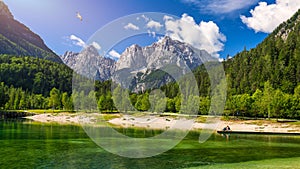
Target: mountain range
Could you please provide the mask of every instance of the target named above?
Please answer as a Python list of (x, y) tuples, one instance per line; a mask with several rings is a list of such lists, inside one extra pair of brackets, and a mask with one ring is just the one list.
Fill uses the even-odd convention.
[(47, 47), (42, 39), (38, 35), (34, 33), (27, 27), (21, 23), (14, 19), (14, 17), (8, 8), (6, 4), (2, 1), (0, 1), (0, 54), (7, 54), (21, 56), (33, 56), (33, 57), (45, 59), (57, 62), (62, 63), (60, 57), (55, 54), (52, 50)]
[[(125, 49), (125, 50), (121, 55), (118, 61), (113, 60), (99, 55), (97, 50), (93, 46), (89, 46), (79, 53), (67, 52), (63, 55), (61, 57), (64, 63), (77, 72), (89, 76), (98, 76), (94, 78), (102, 81), (110, 79), (127, 87), (134, 86), (140, 86), (137, 88), (154, 88), (159, 87), (169, 82), (173, 81), (172, 78), (165, 73), (159, 70), (171, 65), (175, 65), (181, 68), (193, 70), (205, 62), (213, 59), (206, 51), (197, 49), (188, 44), (175, 40), (173, 40), (167, 36), (149, 46), (142, 47), (135, 44)], [(154, 76), (162, 78), (148, 80), (149, 78)], [(182, 70), (187, 72), (190, 70)], [(158, 74), (160, 75), (153, 75)]]
[[(295, 88), (300, 82), (300, 9), (294, 16), (280, 25), (259, 44), (254, 48), (250, 50), (246, 50), (242, 51), (230, 59), (230, 58), (223, 62), (227, 79), (229, 92), (231, 95), (247, 93), (252, 94), (258, 89), (263, 89), (265, 81), (269, 81), (275, 89), (279, 89), (287, 93), (293, 93)], [(205, 58), (211, 58), (207, 52), (195, 49), (189, 45), (178, 41), (172, 40), (169, 36), (165, 38), (149, 46), (141, 47), (137, 45), (133, 45), (127, 48), (121, 55), (120, 59), (115, 63), (112, 59), (105, 69), (101, 66), (93, 65), (98, 70), (94, 70), (93, 75), (98, 71), (102, 81), (110, 78), (118, 82), (127, 82), (122, 86), (136, 86), (139, 88), (155, 88), (172, 81), (169, 76), (165, 76), (164, 72), (158, 71), (163, 65), (171, 63), (175, 64), (180, 67), (187, 64), (192, 70), (196, 69), (194, 74), (199, 84), (200, 88), (205, 88), (209, 87), (209, 78), (204, 68), (196, 68), (204, 62), (197, 57)], [(68, 51), (61, 59), (72, 68), (77, 64), (74, 62), (66, 62), (66, 58), (70, 58)], [(106, 61), (110, 59), (98, 56)], [(160, 79), (160, 82), (155, 81), (155, 78)], [(205, 90), (204, 94), (210, 92)], [(102, 71), (111, 73), (104, 73)]]

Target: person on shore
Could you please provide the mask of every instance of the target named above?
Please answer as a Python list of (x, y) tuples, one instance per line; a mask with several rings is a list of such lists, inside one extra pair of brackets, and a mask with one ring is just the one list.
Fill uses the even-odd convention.
[(228, 124), (227, 126), (223, 128), (223, 131), (231, 131), (230, 127), (229, 126)]
[(226, 128), (227, 128), (227, 131), (231, 131), (231, 128), (229, 126), (228, 124)]

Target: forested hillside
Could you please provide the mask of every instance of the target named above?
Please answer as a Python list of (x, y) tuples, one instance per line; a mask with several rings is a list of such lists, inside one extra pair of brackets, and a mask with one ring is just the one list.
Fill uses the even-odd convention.
[(244, 50), (231, 59), (225, 62), (225, 67), (229, 85), (229, 91), (230, 95), (247, 93), (250, 94), (254, 93), (258, 89), (263, 89), (265, 81), (269, 81), (272, 87), (276, 89), (280, 89), (282, 92), (293, 94), (296, 86), (300, 84), (300, 10), (293, 17), (286, 22), (283, 23), (260, 44), (255, 48), (248, 51)]
[(73, 106), (70, 98), (72, 90), (72, 75), (73, 71), (65, 65), (47, 60), (31, 57), (4, 55), (0, 55), (0, 109), (8, 109), (12, 110), (25, 109), (41, 109), (54, 108), (71, 110)]
[(7, 5), (2, 1), (0, 1), (0, 54), (7, 54), (21, 56), (30, 56), (38, 58), (41, 58), (57, 62), (62, 63), (61, 59), (50, 49), (47, 47), (41, 37), (33, 32), (27, 27), (23, 24), (14, 19), (14, 17), (10, 11)]
[(8, 55), (0, 55), (0, 82), (4, 82), (8, 86), (13, 86), (16, 88), (21, 88), (25, 91), (37, 94), (41, 94), (44, 96), (48, 96), (50, 91), (54, 87), (61, 91), (66, 92), (70, 94), (72, 90), (72, 70), (66, 66), (66, 65), (46, 60), (30, 57), (20, 57)]
[(224, 63), (227, 77), (228, 87), (227, 109), (233, 114), (245, 115), (249, 116), (270, 117), (300, 118), (300, 9), (293, 17), (286, 22), (283, 23), (260, 44), (255, 48), (249, 51), (245, 50), (235, 56)]

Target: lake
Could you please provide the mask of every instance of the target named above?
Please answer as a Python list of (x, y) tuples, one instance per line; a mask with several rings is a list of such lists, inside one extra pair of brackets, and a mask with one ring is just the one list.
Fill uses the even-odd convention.
[[(38, 123), (27, 120), (1, 120), (0, 125), (0, 168), (131, 168), (157, 168), (161, 169), (166, 168), (251, 168), (281, 168), (283, 164), (287, 168), (293, 168), (297, 167), (300, 159), (300, 136), (274, 136), (252, 135), (231, 135), (227, 137), (215, 133), (208, 141), (202, 144), (198, 142), (199, 132), (192, 132), (174, 148), (160, 155), (154, 157), (141, 159), (132, 159), (118, 156), (110, 153), (97, 146), (85, 133), (81, 126), (71, 125), (47, 124)], [(136, 137), (151, 136), (151, 133), (159, 133), (159, 131), (145, 131), (134, 129), (116, 129), (122, 132), (126, 131), (127, 135)]]

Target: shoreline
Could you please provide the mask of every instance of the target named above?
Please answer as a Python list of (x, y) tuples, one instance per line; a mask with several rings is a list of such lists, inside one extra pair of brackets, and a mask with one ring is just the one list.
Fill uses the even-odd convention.
[(209, 123), (205, 123), (206, 118), (197, 123), (197, 119), (192, 120), (183, 117), (175, 116), (162, 116), (164, 117), (149, 115), (144, 115), (136, 116), (132, 115), (114, 114), (103, 114), (93, 113), (89, 114), (83, 113), (59, 113), (55, 114), (49, 113), (44, 113), (46, 114), (41, 114), (30, 116), (25, 117), (26, 119), (30, 119), (34, 121), (45, 123), (71, 124), (89, 124), (96, 125), (100, 121), (105, 122), (111, 125), (124, 128), (139, 128), (159, 130), (166, 130), (170, 128), (175, 129), (182, 129), (184, 130), (189, 129), (192, 131), (197, 131), (203, 129), (215, 129), (215, 132), (220, 131), (226, 126), (230, 126), (231, 130), (235, 132), (257, 132), (258, 134), (267, 133), (300, 133), (300, 125), (287, 122), (288, 123), (283, 123), (275, 122), (268, 120), (232, 120), (226, 121), (222, 120), (218, 121), (215, 125)]

